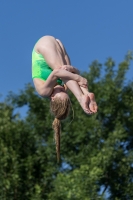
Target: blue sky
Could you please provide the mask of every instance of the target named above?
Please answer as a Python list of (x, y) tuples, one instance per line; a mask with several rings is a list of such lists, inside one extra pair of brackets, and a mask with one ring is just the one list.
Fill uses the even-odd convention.
[[(31, 53), (34, 45), (38, 39), (44, 35), (52, 35), (61, 40), (65, 46), (71, 59), (72, 65), (78, 68), (79, 70), (88, 71), (88, 67), (91, 62), (96, 59), (103, 64), (108, 57), (112, 57), (117, 64), (123, 60), (128, 50), (133, 50), (133, 0), (124, 1), (126, 0), (66, 0), (47, 0), (49, 1), (40, 0), (36, 1), (26, 0), (21, 1), (1, 0), (0, 3), (0, 67), (0, 92), (3, 96), (1, 99), (5, 97), (9, 90), (16, 93), (23, 88), (26, 83), (32, 83), (31, 74)], [(131, 80), (133, 77), (133, 61), (129, 71), (127, 74), (127, 79)]]

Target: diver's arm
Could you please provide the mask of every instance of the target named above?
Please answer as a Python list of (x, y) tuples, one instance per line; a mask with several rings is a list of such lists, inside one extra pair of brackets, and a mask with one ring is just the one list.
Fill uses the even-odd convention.
[(63, 80), (63, 79), (68, 80), (72, 80), (78, 82), (79, 85), (86, 88), (87, 86), (87, 79), (86, 79), (81, 76), (77, 74), (72, 73), (66, 70), (60, 69), (55, 69), (54, 71), (53, 69), (54, 75), (55, 76)]
[(78, 84), (82, 86), (83, 87), (87, 87), (87, 80), (79, 75), (78, 74), (74, 74), (66, 70), (60, 69), (54, 69), (45, 82), (45, 84), (43, 86), (43, 95), (41, 96), (50, 96), (52, 92), (54, 87), (56, 84), (57, 79), (59, 78), (63, 80), (63, 79), (66, 80), (72, 80), (78, 82)]
[[(70, 72), (74, 73), (75, 72), (77, 74), (76, 72), (78, 72), (79, 75), (79, 71), (75, 68), (69, 65), (62, 65), (64, 66), (60, 67), (60, 69), (64, 69)], [(88, 95), (89, 92), (88, 87), (84, 87), (80, 86), (80, 88), (82, 92), (84, 95)], [(73, 83), (72, 81), (70, 85), (69, 83), (69, 90), (71, 86), (72, 89), (73, 85)], [(74, 69), (75, 69), (75, 70), (74, 71)]]

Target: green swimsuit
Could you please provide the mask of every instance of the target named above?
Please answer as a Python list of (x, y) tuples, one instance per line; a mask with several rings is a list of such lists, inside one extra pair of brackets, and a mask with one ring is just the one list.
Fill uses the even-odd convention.
[[(44, 58), (41, 54), (38, 54), (33, 48), (32, 55), (32, 78), (35, 79), (33, 78), (38, 78), (43, 80), (46, 81), (48, 77), (51, 73), (53, 71), (46, 62)], [(58, 78), (57, 83), (61, 85), (62, 84), (62, 80), (60, 78), (59, 80)]]

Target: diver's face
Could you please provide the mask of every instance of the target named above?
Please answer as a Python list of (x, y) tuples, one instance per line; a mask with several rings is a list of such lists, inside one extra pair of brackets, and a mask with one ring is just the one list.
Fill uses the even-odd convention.
[(62, 100), (66, 98), (68, 98), (68, 94), (66, 92), (64, 87), (59, 85), (57, 85), (56, 87), (55, 85), (53, 92), (51, 96), (51, 99), (53, 102), (56, 97), (62, 99)]

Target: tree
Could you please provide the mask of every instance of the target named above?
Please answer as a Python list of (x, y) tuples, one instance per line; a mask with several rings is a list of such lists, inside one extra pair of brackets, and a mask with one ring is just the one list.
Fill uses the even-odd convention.
[[(38, 200), (42, 197), (46, 200), (47, 193), (51, 191), (51, 181), (53, 177), (57, 172), (56, 165), (56, 158), (53, 152), (55, 152), (53, 147), (52, 136), (50, 138), (50, 134), (52, 134), (52, 130), (49, 118), (50, 118), (48, 107), (46, 101), (42, 101), (34, 92), (34, 88), (27, 86), (25, 91), (21, 93), (19, 97), (12, 94), (5, 103), (1, 103), (0, 112), (0, 123), (1, 157), (0, 161), (1, 171), (1, 183), (0, 187), (1, 195), (1, 199), (38, 199)], [(21, 119), (18, 114), (14, 114), (16, 106), (21, 106), (25, 104), (28, 104), (29, 108), (28, 114), (25, 119)], [(48, 145), (45, 141), (49, 142), (49, 147)], [(36, 115), (37, 112), (40, 115)]]
[[(45, 199), (53, 200), (76, 199), (93, 200), (91, 199), (130, 200), (133, 196), (133, 162), (133, 128), (132, 124), (133, 120), (133, 82), (126, 82), (125, 75), (130, 65), (130, 61), (132, 56), (129, 52), (124, 61), (120, 63), (118, 67), (115, 67), (115, 63), (111, 58), (107, 59), (104, 67), (98, 61), (94, 61), (89, 67), (90, 71), (82, 74), (88, 79), (90, 91), (94, 91), (98, 103), (99, 109), (98, 113), (93, 116), (88, 116), (84, 113), (75, 99), (70, 93), (75, 115), (73, 122), (69, 124), (72, 118), (72, 113), (62, 124), (61, 147), (61, 162), (58, 166), (56, 159), (55, 145), (53, 141), (53, 131), (51, 127), (53, 119), (49, 111), (48, 101), (41, 98), (36, 94), (32, 86), (27, 85), (24, 91), (17, 95), (11, 93), (8, 97), (6, 101), (1, 103), (0, 112), (0, 129), (1, 151), (1, 169), (0, 194), (2, 199), (27, 199), (32, 200), (36, 199), (40, 200)], [(13, 113), (17, 107), (22, 107), (27, 104), (28, 109), (27, 116), (23, 119), (18, 115)]]

